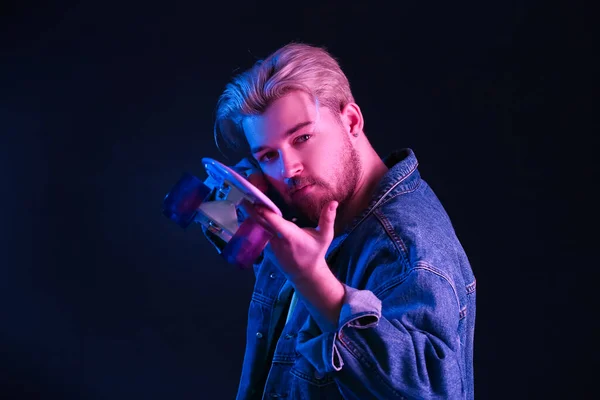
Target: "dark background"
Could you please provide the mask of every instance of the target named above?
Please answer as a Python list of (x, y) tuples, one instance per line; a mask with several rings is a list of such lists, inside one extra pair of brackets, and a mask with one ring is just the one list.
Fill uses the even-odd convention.
[(341, 62), (365, 117), (367, 134), (381, 156), (394, 148), (411, 147), (418, 157), (422, 175), (436, 191), (451, 216), (479, 281), (475, 358), (477, 399), (587, 398), (595, 378), (585, 361), (597, 367), (597, 311), (585, 311), (595, 293), (583, 291), (583, 282), (592, 280), (595, 225), (586, 209), (587, 189), (594, 184), (592, 133), (592, 71), (591, 9), (575, 2), (415, 2), (318, 2), (264, 3), (219, 1), (201, 5), (191, 2), (97, 2), (47, 3), (17, 1), (1, 4), (0, 41), (0, 392), (1, 399), (232, 399), (236, 392), (243, 354), (247, 308), (254, 277), (223, 262), (204, 239), (198, 226), (184, 231), (160, 214), (162, 199), (184, 170), (205, 178), (200, 159), (206, 156), (232, 163), (217, 152), (212, 139), (214, 105), (227, 80), (291, 40), (326, 46)]

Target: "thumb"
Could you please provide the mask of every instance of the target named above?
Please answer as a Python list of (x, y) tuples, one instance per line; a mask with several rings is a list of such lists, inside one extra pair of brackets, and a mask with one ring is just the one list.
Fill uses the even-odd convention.
[(280, 238), (288, 238), (288, 239), (294, 235), (294, 230), (299, 228), (294, 224), (286, 220), (264, 206), (257, 206), (254, 210), (261, 218), (257, 219), (257, 222), (274, 235)]
[(317, 230), (323, 233), (327, 236), (333, 237), (334, 226), (338, 204), (338, 201), (331, 201), (327, 206), (323, 207), (319, 220), (319, 224)]

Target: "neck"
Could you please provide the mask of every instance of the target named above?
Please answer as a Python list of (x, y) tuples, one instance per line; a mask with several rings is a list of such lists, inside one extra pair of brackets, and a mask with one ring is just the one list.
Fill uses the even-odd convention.
[(387, 166), (383, 162), (372, 148), (369, 157), (363, 157), (368, 161), (363, 164), (362, 171), (354, 193), (342, 209), (339, 209), (335, 222), (334, 233), (336, 236), (344, 231), (353, 220), (357, 216), (368, 206), (380, 181), (388, 170)]

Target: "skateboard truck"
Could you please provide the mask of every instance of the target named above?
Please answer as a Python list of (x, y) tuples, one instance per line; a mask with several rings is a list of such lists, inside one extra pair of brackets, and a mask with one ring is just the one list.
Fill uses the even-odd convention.
[(185, 173), (164, 198), (162, 211), (165, 216), (174, 221), (184, 229), (194, 222), (198, 223), (216, 239), (213, 243), (219, 250), (226, 261), (243, 269), (251, 268), (253, 264), (260, 255), (272, 235), (259, 224), (245, 214), (241, 205), (246, 202), (265, 206), (281, 216), (281, 211), (269, 198), (241, 175), (231, 168), (211, 158), (203, 158), (202, 163), (209, 177), (204, 182), (189, 173)]

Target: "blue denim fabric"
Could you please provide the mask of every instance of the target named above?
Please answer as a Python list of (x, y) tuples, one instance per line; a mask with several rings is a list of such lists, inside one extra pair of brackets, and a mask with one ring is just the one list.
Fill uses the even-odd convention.
[(468, 260), (443, 207), (430, 187), (420, 177), (417, 160), (411, 149), (404, 149), (389, 156), (385, 161), (390, 169), (382, 180), (370, 205), (343, 234), (335, 238), (327, 252), (327, 262), (347, 290), (337, 329), (322, 332), (300, 298), (288, 323), (284, 324), (292, 290), (277, 267), (267, 258), (255, 266), (256, 282), (249, 308), (247, 332), (247, 344), (237, 399), (425, 399), (472, 399), (474, 395), (473, 366), (473, 342), (475, 323), (475, 279)]

